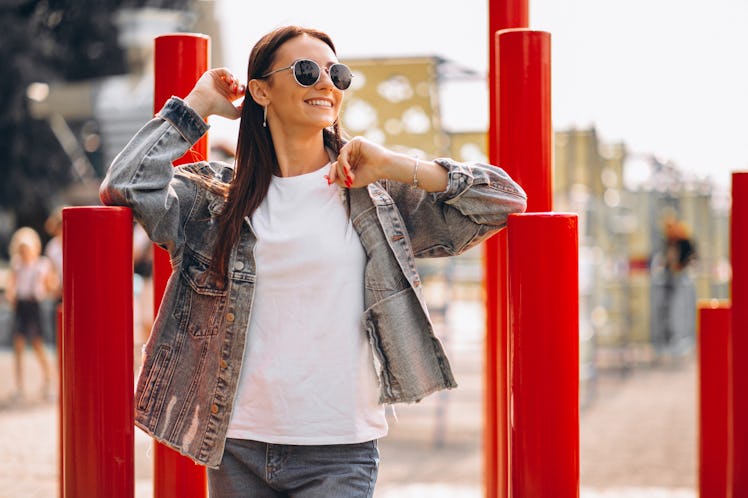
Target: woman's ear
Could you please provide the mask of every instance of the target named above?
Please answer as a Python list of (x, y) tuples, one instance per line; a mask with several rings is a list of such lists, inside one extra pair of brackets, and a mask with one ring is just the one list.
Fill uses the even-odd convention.
[(270, 101), (268, 91), (267, 83), (263, 81), (255, 79), (253, 79), (248, 82), (248, 89), (251, 96), (255, 103), (259, 105), (264, 107), (269, 105)]

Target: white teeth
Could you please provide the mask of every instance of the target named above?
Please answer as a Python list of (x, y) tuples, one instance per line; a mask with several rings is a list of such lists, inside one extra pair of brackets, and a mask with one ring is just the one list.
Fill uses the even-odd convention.
[(332, 103), (328, 101), (319, 99), (315, 99), (313, 100), (308, 100), (307, 103), (318, 106), (328, 107), (332, 107)]

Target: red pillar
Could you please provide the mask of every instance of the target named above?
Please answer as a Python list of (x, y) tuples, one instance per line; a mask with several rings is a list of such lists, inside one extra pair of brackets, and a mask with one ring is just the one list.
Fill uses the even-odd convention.
[[(507, 466), (508, 462), (506, 400), (507, 367), (506, 328), (507, 297), (506, 280), (506, 233), (503, 231), (484, 242), (484, 282), (486, 305), (486, 329), (484, 349), (484, 418), (483, 431), (484, 489), (486, 498), (504, 498), (508, 496)], [(499, 126), (499, 112), (496, 104), (499, 93), (496, 32), (508, 28), (520, 28), (529, 26), (528, 0), (489, 0), (489, 25), (488, 29), (489, 61), (489, 100), (488, 155), (490, 164), (499, 164), (499, 144), (497, 131)], [(509, 174), (514, 173), (510, 167), (505, 167)]]
[[(489, 137), (492, 163), (502, 167), (523, 186), (528, 195), (528, 212), (543, 212), (552, 210), (552, 193), (551, 184), (553, 132), (551, 120), (550, 51), (550, 34), (543, 32), (524, 29), (498, 31), (494, 38), (495, 54), (491, 62), (496, 68), (496, 83), (491, 88), (496, 97), (491, 117), (493, 131)], [(508, 494), (508, 379), (509, 375), (507, 325), (507, 232), (503, 231), (487, 241), (485, 247), (487, 318), (486, 349), (486, 379), (484, 441), (486, 496), (506, 498)], [(514, 15), (514, 19), (526, 20), (526, 5), (523, 15)], [(507, 9), (516, 13), (522, 9)]]
[(489, 0), (488, 12), (489, 16), (488, 42), (489, 46), (489, 103), (490, 115), (488, 137), (489, 160), (494, 164), (498, 159), (499, 142), (497, 133), (498, 125), (498, 116), (496, 104), (498, 96), (499, 87), (497, 55), (496, 33), (501, 30), (513, 28), (529, 28), (528, 0)]
[(699, 333), (698, 342), (699, 364), (699, 438), (698, 442), (699, 454), (699, 498), (724, 498), (727, 494), (728, 418), (729, 374), (729, 343), (731, 311), (729, 303), (717, 303), (710, 304), (699, 307)]
[(579, 400), (578, 267), (577, 215), (556, 213), (529, 213), (510, 216), (508, 227), (509, 347), (510, 359), (510, 496), (514, 498), (577, 498), (579, 494)]
[(552, 179), (553, 133), (551, 114), (551, 36), (548, 32), (523, 29), (503, 30), (496, 35), (499, 86), (497, 105), (499, 112), (498, 138), (499, 144), (498, 164), (506, 169), (528, 194), (528, 212), (546, 212), (552, 210)]
[(63, 423), (62, 438), (64, 497), (118, 498), (133, 498), (134, 491), (133, 315), (132, 213), (127, 207), (78, 207), (63, 209), (63, 230), (64, 282), (62, 342), (62, 389), (60, 398)]
[(731, 395), (731, 420), (732, 443), (728, 449), (728, 470), (731, 476), (730, 498), (737, 498), (748, 496), (748, 395), (748, 360), (748, 285), (748, 172), (740, 172), (732, 174), (731, 249), (732, 279), (731, 284), (732, 315), (731, 349), (732, 388)]
[[(155, 37), (155, 75), (154, 112), (158, 112), (172, 94), (184, 99), (201, 75), (209, 68), (209, 52), (210, 38), (204, 35), (194, 34), (172, 34)], [(204, 498), (207, 494), (207, 485), (205, 469), (173, 450), (154, 441), (155, 448), (154, 469), (154, 498)], [(154, 245), (154, 313), (159, 309), (167, 281), (171, 273), (171, 267), (167, 252)], [(207, 134), (184, 156), (179, 160), (174, 162), (175, 165), (207, 159), (208, 154)]]
[(63, 441), (63, 433), (64, 429), (62, 393), (63, 392), (62, 375), (63, 370), (62, 351), (63, 310), (63, 306), (60, 302), (56, 309), (56, 328), (57, 332), (56, 337), (57, 354), (58, 376), (58, 451), (58, 498), (64, 498), (65, 494), (64, 489), (64, 471), (63, 464), (64, 460)]

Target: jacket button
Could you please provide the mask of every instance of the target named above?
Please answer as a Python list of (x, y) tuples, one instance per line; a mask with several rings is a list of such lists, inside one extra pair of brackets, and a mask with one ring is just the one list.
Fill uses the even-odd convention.
[(236, 261), (234, 267), (236, 270), (242, 270), (244, 267), (244, 262), (240, 261)]
[(222, 369), (226, 369), (228, 367), (228, 363), (223, 359), (221, 359), (220, 362), (220, 366)]
[(214, 415), (215, 414), (217, 413), (219, 409), (218, 405), (214, 404), (211, 407), (211, 411)]
[(235, 315), (232, 313), (230, 312), (226, 314), (225, 317), (228, 322), (233, 322), (235, 318)]

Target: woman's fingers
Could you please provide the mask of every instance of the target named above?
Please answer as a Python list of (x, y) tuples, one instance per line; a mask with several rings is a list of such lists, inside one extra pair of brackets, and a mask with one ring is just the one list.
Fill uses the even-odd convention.
[(245, 85), (240, 82), (231, 72), (224, 68), (215, 70), (223, 84), (223, 88), (227, 96), (234, 100), (244, 95), (245, 91)]
[(337, 162), (335, 162), (331, 164), (328, 174), (325, 177), (327, 180), (329, 186), (337, 181)]
[(349, 188), (351, 187), (355, 178), (350, 162), (350, 153), (351, 149), (344, 147), (341, 151), (335, 164), (336, 168), (336, 178), (339, 178), (342, 184)]
[(338, 176), (345, 185), (345, 186), (350, 188), (352, 181), (350, 175), (346, 166), (343, 162), (339, 160), (336, 164), (337, 164), (337, 170)]

